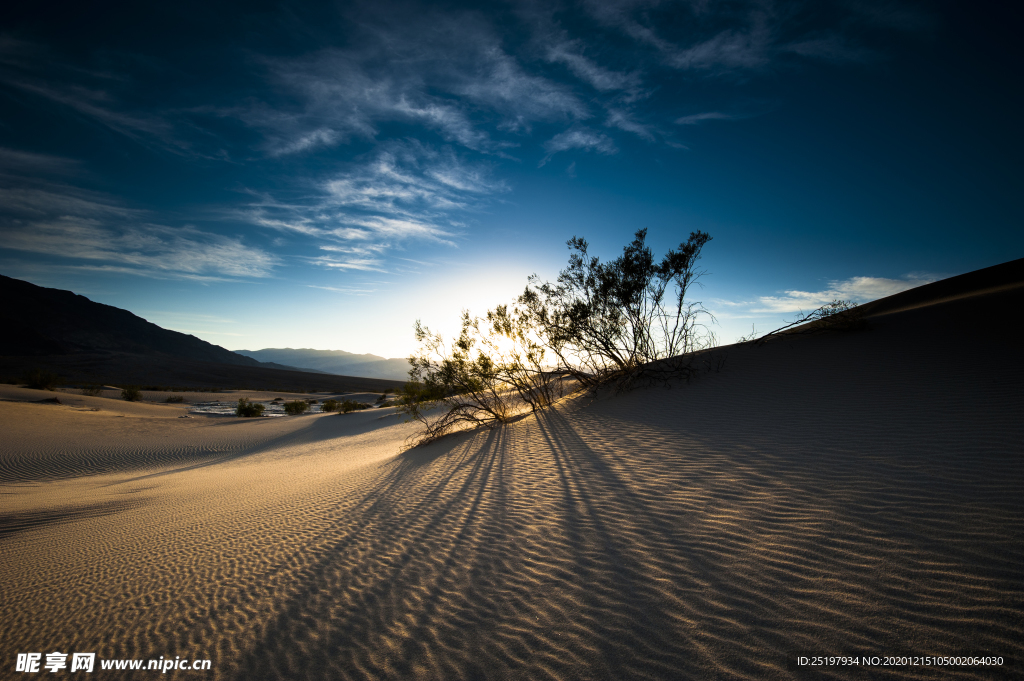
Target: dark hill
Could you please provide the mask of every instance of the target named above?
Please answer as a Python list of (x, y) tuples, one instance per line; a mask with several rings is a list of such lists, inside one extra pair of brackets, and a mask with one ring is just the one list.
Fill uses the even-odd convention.
[(0, 318), (7, 333), (0, 334), (0, 355), (31, 356), (113, 352), (144, 354), (156, 353), (193, 360), (256, 367), (262, 363), (184, 333), (164, 329), (125, 310), (95, 302), (69, 291), (40, 287), (27, 282), (0, 275)]
[(0, 275), (0, 377), (17, 378), (36, 368), (55, 372), (68, 382), (211, 387), (328, 390), (379, 390), (400, 385), (395, 381), (359, 378), (307, 372), (278, 364), (260, 362), (187, 334), (164, 329), (125, 310), (95, 302), (69, 291), (48, 288)]

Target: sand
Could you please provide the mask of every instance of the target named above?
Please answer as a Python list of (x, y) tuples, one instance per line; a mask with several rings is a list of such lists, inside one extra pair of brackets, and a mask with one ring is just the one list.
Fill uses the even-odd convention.
[[(100, 658), (189, 657), (213, 661), (208, 672), (170, 671), (175, 678), (238, 679), (992, 678), (984, 668), (927, 667), (790, 670), (796, 655), (1002, 655), (1024, 670), (1024, 370), (1019, 341), (996, 322), (958, 329), (947, 324), (976, 300), (963, 299), (870, 318), (869, 330), (723, 348), (724, 364), (686, 384), (564, 401), (551, 411), (490, 431), (463, 433), (400, 454), (402, 444), (415, 430), (391, 409), (271, 419), (181, 418), (188, 405), (129, 404), (96, 397), (71, 406), (0, 401), (0, 642), (3, 676), (30, 678), (13, 672), (16, 652), (96, 652)], [(28, 400), (54, 395), (10, 388), (0, 398)], [(97, 671), (95, 678), (140, 678), (156, 672)]]

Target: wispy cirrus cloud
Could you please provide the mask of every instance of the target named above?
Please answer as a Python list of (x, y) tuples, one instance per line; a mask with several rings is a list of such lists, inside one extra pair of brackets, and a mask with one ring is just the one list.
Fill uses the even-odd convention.
[(28, 152), (22, 150), (0, 147), (0, 176), (8, 180), (40, 175), (47, 176), (70, 176), (79, 175), (81, 171), (81, 164), (75, 159), (59, 156)]
[[(260, 248), (244, 243), (242, 239), (203, 231), (193, 226), (175, 227), (153, 223), (150, 212), (128, 206), (110, 196), (62, 183), (36, 178), (32, 185), (0, 188), (0, 226), (3, 236), (0, 248), (64, 259), (73, 267), (95, 271), (122, 273), (161, 278), (179, 278), (206, 281), (268, 277), (279, 262), (278, 258)], [(10, 167), (12, 157), (15, 165), (29, 163), (62, 170), (64, 162), (39, 155), (0, 154), (0, 169)]]
[(934, 22), (929, 14), (917, 8), (896, 3), (875, 4), (860, 2), (841, 3), (834, 25), (826, 27), (807, 19), (813, 14), (814, 4), (782, 3), (760, 0), (750, 0), (731, 3), (690, 2), (686, 3), (665, 3), (654, 0), (588, 0), (582, 4), (588, 14), (606, 26), (651, 49), (663, 65), (676, 69), (716, 74), (757, 71), (767, 68), (782, 55), (794, 54), (811, 59), (834, 62), (860, 62), (875, 59), (879, 55), (860, 40), (865, 33), (882, 28), (904, 32), (922, 32), (930, 29)]
[(546, 56), (549, 61), (564, 64), (572, 73), (595, 89), (602, 92), (625, 91), (631, 93), (631, 99), (638, 96), (642, 81), (640, 74), (636, 72), (624, 72), (606, 68), (583, 54), (585, 46), (582, 40), (565, 40), (549, 47)]
[(436, 14), (427, 31), (420, 25), (389, 24), (361, 33), (352, 47), (322, 49), (299, 57), (264, 59), (269, 75), (285, 99), (224, 112), (239, 117), (267, 134), (271, 154), (291, 154), (343, 143), (355, 138), (377, 140), (382, 126), (394, 122), (420, 125), (437, 133), (447, 141), (480, 152), (499, 153), (518, 144), (495, 133), (528, 132), (534, 124), (544, 121), (585, 119), (591, 115), (586, 104), (568, 87), (540, 74), (528, 72), (516, 58), (501, 49), (501, 36), (474, 14)]
[(268, 277), (279, 259), (263, 250), (247, 245), (240, 239), (203, 232), (193, 227), (173, 227), (147, 223), (116, 226), (108, 225), (97, 219), (65, 216), (56, 219), (36, 221), (24, 225), (8, 226), (4, 231), (4, 248), (77, 261), (79, 267), (159, 278), (178, 278), (206, 281)]
[(540, 166), (545, 165), (555, 154), (573, 149), (579, 149), (609, 155), (617, 152), (617, 148), (613, 140), (605, 134), (586, 128), (573, 128), (556, 135), (544, 144), (544, 148), (548, 155), (540, 162)]
[(688, 115), (677, 118), (674, 123), (680, 125), (696, 125), (706, 121), (719, 120), (732, 120), (735, 116), (719, 112), (703, 112), (701, 113)]
[(52, 47), (0, 34), (0, 86), (19, 92), (19, 99), (26, 94), (71, 114), (71, 118), (88, 121), (105, 128), (142, 146), (185, 157), (225, 158), (224, 150), (201, 151), (199, 141), (207, 142), (210, 135), (192, 120), (196, 111), (195, 107), (174, 101), (164, 101), (155, 106), (149, 101), (142, 103), (129, 103), (130, 94), (147, 90), (149, 84), (128, 74), (84, 68), (68, 61)]
[(755, 314), (769, 314), (788, 313), (813, 310), (836, 299), (847, 300), (860, 303), (878, 299), (929, 283), (938, 279), (927, 275), (914, 274), (898, 279), (860, 276), (838, 281), (832, 281), (827, 288), (819, 291), (785, 290), (782, 295), (762, 296), (750, 305), (749, 312)]
[(494, 179), (489, 165), (468, 162), (449, 148), (436, 149), (412, 139), (390, 143), (339, 173), (319, 183), (316, 195), (307, 201), (288, 203), (260, 195), (243, 214), (249, 222), (272, 230), (312, 237), (318, 242), (319, 255), (309, 259), (310, 263), (323, 267), (342, 270), (387, 271), (387, 254), (413, 240), (455, 246), (468, 217), (485, 209), (489, 203), (510, 189), (504, 181)]

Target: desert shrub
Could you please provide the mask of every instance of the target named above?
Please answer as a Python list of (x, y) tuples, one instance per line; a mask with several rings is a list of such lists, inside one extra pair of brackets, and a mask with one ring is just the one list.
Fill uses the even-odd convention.
[(283, 405), (285, 412), (290, 415), (298, 415), (306, 412), (309, 408), (309, 404), (303, 400), (294, 400), (296, 401), (285, 402)]
[(166, 403), (184, 403), (184, 396), (169, 396), (165, 399)]
[(417, 320), (415, 331), (419, 349), (410, 359), (410, 380), (398, 395), (399, 410), (424, 423), (423, 443), (466, 425), (498, 425), (526, 411), (545, 409), (571, 389), (594, 389), (611, 384), (623, 390), (645, 379), (688, 378), (695, 370), (690, 353), (714, 346), (716, 340), (708, 325), (715, 320), (700, 303), (686, 297), (690, 289), (705, 273), (696, 268), (703, 248), (712, 237), (702, 232), (690, 232), (689, 239), (658, 262), (645, 244), (646, 230), (639, 230), (620, 258), (607, 263), (589, 255), (586, 239), (574, 237), (566, 243), (572, 252), (568, 264), (555, 283), (540, 282), (535, 274), (513, 305), (501, 305), (479, 318), (463, 312), (461, 334), (449, 345)]
[(697, 267), (703, 247), (712, 239), (706, 232), (691, 232), (688, 240), (656, 262), (650, 249), (645, 244), (646, 230), (637, 230), (634, 239), (616, 260), (605, 263), (589, 255), (586, 239), (575, 237), (567, 242), (571, 252), (568, 267), (560, 272), (557, 282), (540, 283), (536, 275), (530, 278), (530, 284), (518, 300), (525, 323), (534, 329), (540, 344), (557, 358), (557, 367), (585, 387), (593, 387), (613, 382), (624, 387), (641, 375), (652, 371), (687, 373), (689, 364), (658, 362), (714, 346), (717, 340), (708, 325), (715, 320), (701, 303), (686, 298), (690, 289), (706, 273)]
[(273, 399), (272, 402), (281, 402), (283, 398), (277, 397)]
[[(531, 334), (529, 320), (518, 311), (502, 306), (489, 312), (486, 318), (471, 317), (467, 311), (463, 313), (461, 334), (449, 347), (442, 338), (417, 322), (415, 329), (420, 348), (411, 358), (410, 382), (399, 392), (396, 402), (400, 411), (421, 422), (424, 427), (423, 442), (435, 439), (464, 426), (492, 426), (500, 424), (525, 411), (544, 408), (560, 396), (564, 384), (559, 373), (545, 370), (546, 351)], [(440, 413), (432, 410), (441, 405)]]
[(236, 415), (239, 417), (257, 417), (262, 416), (265, 408), (263, 404), (251, 401), (247, 398), (241, 397), (238, 401), (236, 408)]
[(801, 313), (796, 320), (770, 332), (758, 339), (759, 344), (765, 343), (772, 337), (781, 332), (794, 326), (807, 325), (801, 329), (794, 329), (786, 333), (816, 333), (832, 331), (848, 331), (864, 328), (867, 324), (855, 302), (835, 299), (833, 301), (806, 314)]
[(102, 393), (102, 386), (98, 385), (87, 385), (80, 390), (80, 393), (85, 396), (100, 396)]
[(142, 398), (141, 392), (139, 388), (132, 386), (122, 388), (121, 395), (123, 400), (132, 402), (141, 400)]
[(24, 377), (25, 382), (29, 388), (53, 391), (61, 382), (61, 377), (51, 371), (36, 368), (28, 372)]
[(349, 413), (360, 410), (368, 409), (370, 405), (369, 405), (353, 400), (346, 399), (340, 403), (340, 411), (343, 413)]
[(321, 407), (321, 412), (334, 412), (339, 410), (341, 403), (334, 399), (327, 399), (322, 402)]

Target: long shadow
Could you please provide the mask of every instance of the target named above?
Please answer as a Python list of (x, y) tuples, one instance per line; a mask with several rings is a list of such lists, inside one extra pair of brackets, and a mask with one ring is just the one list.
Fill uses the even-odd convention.
[[(280, 666), (297, 640), (307, 639), (306, 622), (314, 622), (321, 645), (305, 651), (297, 669), (291, 668), (287, 675), (323, 677), (332, 668), (339, 677), (366, 677), (358, 660), (373, 655), (368, 642), (393, 627), (397, 618), (403, 619), (404, 641), (400, 649), (391, 650), (382, 664), (400, 677), (414, 674), (415, 661), (423, 655), (422, 644), (431, 634), (431, 626), (441, 615), (445, 600), (472, 553), (472, 540), (493, 471), (501, 466), (501, 430), (483, 433), (483, 444), (475, 445), (476, 435), (463, 435), (407, 452), (385, 466), (381, 479), (356, 503), (355, 513), (361, 517), (356, 528), (339, 523), (324, 534), (334, 533), (318, 551), (325, 556), (294, 577), (304, 585), (278, 608), (279, 615), (265, 627), (261, 642), (239, 666), (238, 678), (267, 678), (266, 669)], [(419, 472), (443, 458), (440, 474), (423, 487), (412, 504), (403, 503)], [(339, 619), (331, 593), (345, 593), (352, 578), (361, 579), (357, 601), (345, 608), (349, 613)], [(343, 569), (338, 579), (338, 560), (355, 548), (372, 562)], [(415, 612), (397, 613), (394, 600), (410, 594), (416, 597)], [(358, 640), (357, 650), (350, 650), (351, 665), (338, 661), (346, 656), (341, 652)], [(375, 534), (382, 526), (390, 530), (388, 537)], [(429, 562), (424, 564), (423, 553), (429, 552)]]
[[(509, 516), (509, 495), (517, 475), (532, 475), (509, 460), (508, 430), (462, 435), (405, 454), (382, 467), (380, 480), (348, 512), (358, 523), (340, 521), (325, 532), (317, 561), (292, 577), (302, 586), (275, 608), (279, 615), (263, 629), (261, 640), (239, 665), (237, 678), (366, 678), (425, 676), (452, 678), (487, 678), (506, 675), (510, 669), (557, 671), (558, 676), (619, 678), (641, 674), (661, 676), (674, 671), (695, 670), (680, 652), (686, 647), (672, 639), (673, 616), (649, 585), (646, 567), (626, 536), (607, 519), (599, 506), (611, 494), (620, 496), (614, 503), (631, 507), (642, 526), (661, 531), (638, 497), (599, 458), (560, 416), (538, 423), (553, 458), (563, 500), (553, 521), (568, 543), (569, 566), (541, 567), (543, 574), (522, 575), (520, 542), (537, 541), (524, 538), (525, 523)], [(575, 599), (586, 632), (580, 645), (590, 651), (585, 668), (577, 667), (584, 652), (575, 648), (572, 657), (558, 652), (566, 643), (560, 625), (537, 623), (550, 609), (544, 594), (532, 591), (542, 584), (558, 600)]]
[(83, 506), (67, 508), (0, 514), (0, 540), (6, 539), (19, 532), (51, 526), (69, 523), (84, 519), (102, 517), (140, 506), (143, 501), (134, 499), (111, 501)]
[(281, 448), (321, 442), (328, 439), (362, 434), (392, 424), (382, 424), (378, 422), (379, 417), (365, 419), (365, 423), (337, 423), (335, 419), (348, 417), (350, 415), (319, 417), (304, 427), (292, 432), (284, 434), (270, 440), (189, 465), (111, 482), (103, 487), (108, 487), (200, 469), (255, 456), (270, 451)]
[[(590, 610), (594, 637), (608, 644), (599, 647), (600, 664), (590, 671), (612, 678), (630, 678), (638, 675), (695, 672), (691, 658), (683, 655), (674, 620), (661, 596), (650, 589), (651, 578), (645, 557), (637, 554), (639, 534), (664, 534), (660, 524), (649, 512), (647, 501), (629, 490), (629, 485), (590, 447), (561, 413), (552, 410), (537, 417), (538, 427), (553, 456), (561, 491), (564, 514), (560, 524), (565, 529), (577, 579), (588, 584), (583, 610)], [(629, 509), (628, 531), (623, 522), (606, 519), (610, 506)]]

